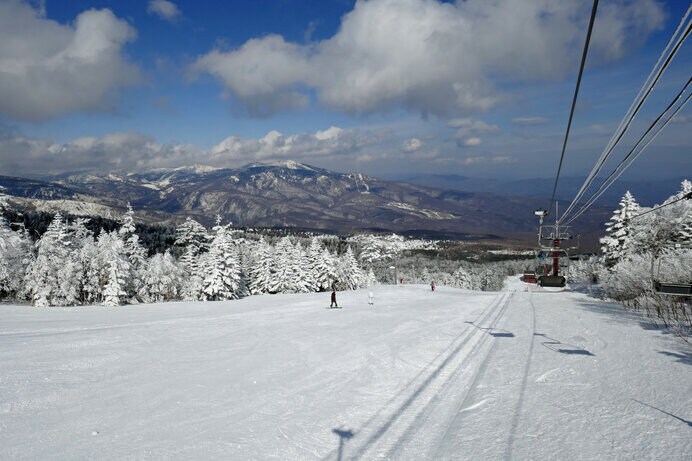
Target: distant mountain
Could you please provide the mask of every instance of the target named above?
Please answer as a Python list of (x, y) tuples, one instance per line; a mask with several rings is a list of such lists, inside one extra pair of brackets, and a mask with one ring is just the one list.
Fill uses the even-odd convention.
[[(46, 209), (45, 200), (62, 200), (74, 210), (93, 210), (98, 206), (122, 211), (129, 201), (140, 217), (150, 221), (177, 220), (190, 216), (206, 224), (212, 223), (216, 215), (241, 226), (290, 227), (348, 232), (363, 230), (376, 231), (392, 231), (433, 237), (456, 238), (484, 238), (511, 237), (527, 239), (534, 235), (536, 226), (533, 210), (545, 205), (545, 198), (518, 194), (499, 196), (487, 193), (459, 191), (377, 179), (358, 173), (339, 173), (295, 162), (252, 163), (238, 169), (217, 169), (200, 166), (120, 175), (71, 174), (53, 178), (46, 182), (0, 176), (0, 184), (8, 194), (23, 198), (24, 205)], [(598, 231), (607, 217), (602, 210), (585, 223), (584, 232)]]
[[(555, 180), (551, 178), (541, 178), (514, 180), (471, 178), (459, 175), (431, 174), (407, 174), (391, 176), (387, 179), (413, 184), (466, 192), (485, 193), (503, 196), (514, 195), (533, 197), (545, 197), (551, 195)], [(602, 206), (612, 207), (617, 205), (626, 191), (630, 190), (641, 205), (648, 206), (662, 202), (679, 190), (680, 184), (685, 177), (678, 177), (662, 180), (617, 181), (599, 198), (598, 203)], [(559, 199), (571, 201), (576, 195), (584, 183), (585, 177), (561, 177), (558, 186), (557, 195)], [(596, 187), (604, 182), (602, 177), (593, 182)]]

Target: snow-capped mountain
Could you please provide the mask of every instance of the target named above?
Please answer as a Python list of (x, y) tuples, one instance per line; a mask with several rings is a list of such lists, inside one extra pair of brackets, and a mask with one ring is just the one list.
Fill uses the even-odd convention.
[(332, 230), (349, 232), (354, 230), (429, 231), (460, 237), (466, 234), (497, 235), (534, 232), (533, 210), (544, 203), (540, 200), (453, 191), (383, 180), (357, 173), (339, 173), (292, 161), (266, 163), (255, 163), (234, 169), (217, 169), (198, 166), (127, 174), (78, 174), (59, 177), (44, 183), (14, 178), (0, 178), (0, 185), (5, 186), (7, 194), (38, 199), (79, 199), (121, 209), (129, 201), (139, 215), (155, 215), (160, 219), (164, 213), (170, 218), (191, 216), (202, 222), (211, 223), (216, 215), (237, 225), (254, 226), (281, 226)]

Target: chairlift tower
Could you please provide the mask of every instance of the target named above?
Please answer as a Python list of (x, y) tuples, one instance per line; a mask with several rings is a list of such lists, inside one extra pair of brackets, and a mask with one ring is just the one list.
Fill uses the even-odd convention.
[[(566, 249), (561, 249), (560, 241), (572, 239), (568, 226), (560, 226), (557, 219), (558, 210), (556, 202), (556, 220), (554, 225), (543, 225), (544, 218), (550, 213), (546, 210), (536, 210), (533, 214), (539, 218), (538, 244), (540, 253), (552, 254), (552, 274), (548, 274), (547, 268), (540, 272), (544, 272), (539, 278), (539, 284), (543, 286), (564, 287), (566, 282), (566, 278), (560, 274), (560, 255), (563, 253), (567, 255)], [(543, 241), (551, 241), (551, 245), (545, 245)]]

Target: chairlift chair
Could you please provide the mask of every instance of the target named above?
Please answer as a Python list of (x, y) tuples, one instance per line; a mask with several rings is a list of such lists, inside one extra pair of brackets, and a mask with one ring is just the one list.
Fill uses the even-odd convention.
[[(686, 276), (679, 277), (671, 277), (670, 274), (663, 274), (661, 270), (661, 258), (656, 259), (658, 263), (656, 266), (655, 259), (652, 263), (652, 282), (653, 290), (657, 293), (665, 295), (688, 297), (692, 297), (692, 274), (686, 274)], [(683, 266), (688, 267), (692, 267), (692, 261), (688, 258), (681, 258), (685, 261), (690, 263)], [(680, 244), (675, 246), (681, 248)]]

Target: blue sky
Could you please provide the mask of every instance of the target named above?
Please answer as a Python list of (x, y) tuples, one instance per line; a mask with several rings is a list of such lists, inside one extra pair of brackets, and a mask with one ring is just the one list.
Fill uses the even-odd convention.
[[(255, 161), (294, 160), (340, 171), (358, 171), (377, 176), (413, 173), (438, 173), (501, 178), (551, 177), (556, 171), (591, 6), (591, 1), (512, 0), (443, 2), (432, 0), (348, 0), (162, 1), (40, 1), (0, 0), (0, 174), (28, 175), (80, 170), (133, 171), (197, 164), (231, 168)], [(601, 0), (563, 173), (571, 176), (588, 174), (690, 4), (681, 0)], [(672, 177), (692, 171), (690, 112), (686, 107), (631, 169), (629, 177)], [(692, 50), (686, 42), (633, 126), (631, 138), (635, 138), (689, 78)]]

